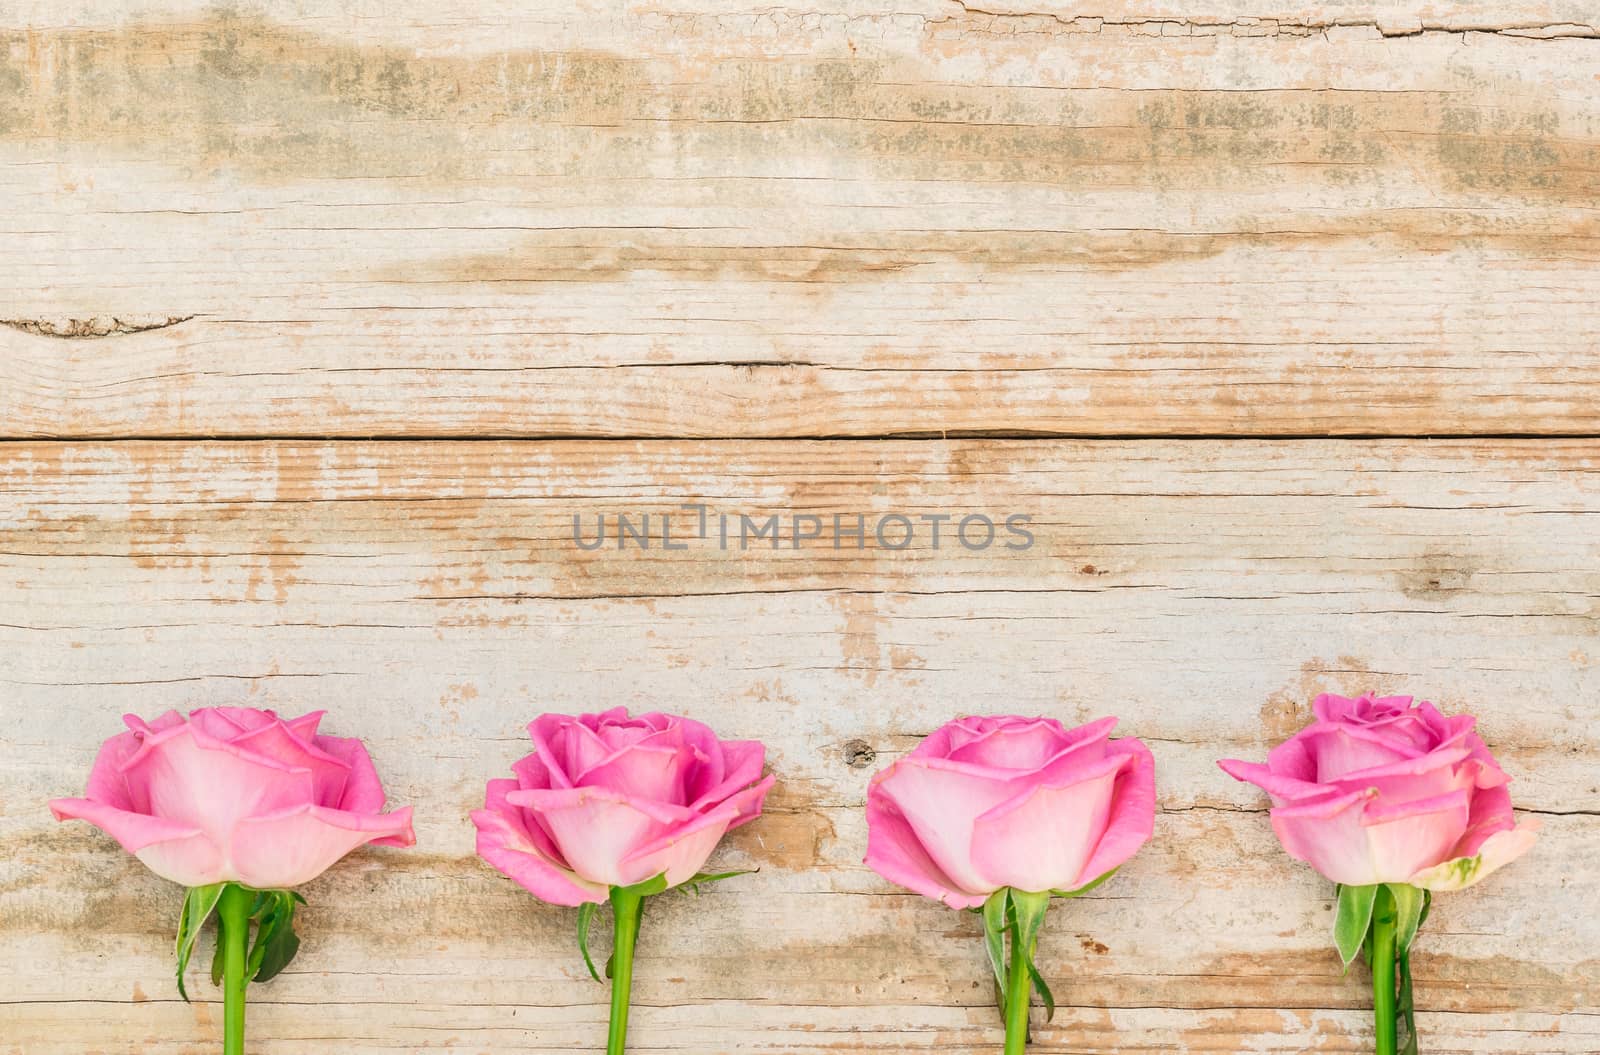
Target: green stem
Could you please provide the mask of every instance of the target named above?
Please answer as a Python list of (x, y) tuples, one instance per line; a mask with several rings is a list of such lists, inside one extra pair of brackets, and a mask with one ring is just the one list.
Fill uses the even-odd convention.
[(249, 935), (249, 921), (255, 898), (255, 893), (233, 882), (223, 889), (217, 904), (219, 927), (218, 940), (223, 946), (224, 1004), (224, 1055), (244, 1055), (246, 988), (246, 958)]
[(1375, 1055), (1397, 1055), (1396, 988), (1396, 940), (1397, 906), (1386, 885), (1379, 885), (1373, 906), (1370, 960), (1374, 1000), (1375, 1030)]
[(1010, 959), (1005, 998), (1005, 1036), (1004, 1055), (1022, 1055), (1027, 1045), (1031, 996), (1031, 980), (1027, 969), (1029, 952), (1021, 935), (1021, 927), (1014, 918), (1009, 928), (1010, 940)]
[(607, 1055), (624, 1055), (630, 1003), (634, 952), (638, 934), (643, 898), (636, 888), (613, 887), (610, 898), (614, 916), (614, 946), (611, 965), (612, 993), (607, 1049)]

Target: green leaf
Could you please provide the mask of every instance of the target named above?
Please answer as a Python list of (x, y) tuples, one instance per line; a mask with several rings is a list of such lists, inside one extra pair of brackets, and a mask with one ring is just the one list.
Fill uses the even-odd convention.
[(994, 973), (997, 991), (997, 999), (1003, 1016), (1005, 1005), (1006, 979), (1005, 947), (1004, 942), (1007, 922), (1010, 888), (1002, 888), (989, 897), (981, 909), (984, 926), (986, 950)]
[(1397, 972), (1399, 979), (1398, 1012), (1406, 1027), (1406, 1042), (1400, 1049), (1398, 1055), (1418, 1055), (1418, 1043), (1415, 1022), (1412, 979), (1408, 953), (1400, 952), (1397, 956)]
[(1012, 941), (1018, 943), (1034, 988), (1038, 990), (1045, 1002), (1049, 1016), (1053, 1017), (1055, 1004), (1053, 996), (1035, 964), (1038, 938), (1052, 894), (1048, 891), (1034, 893), (1010, 890), (1010, 899), (1014, 912), (1015, 928), (1012, 933)]
[(734, 870), (717, 873), (698, 873), (680, 885), (688, 888), (694, 895), (698, 896), (700, 886), (721, 881), (730, 878), (757, 873), (760, 869), (750, 869), (746, 870)]
[(588, 944), (588, 936), (592, 920), (597, 907), (597, 903), (585, 902), (579, 908), (577, 929), (580, 947), (584, 960), (591, 976), (598, 982), (603, 981), (593, 962)]
[(200, 932), (213, 912), (226, 884), (219, 883), (188, 889), (181, 909), (176, 946), (176, 968), (178, 989), (184, 1001), (188, 1002), (185, 984), (185, 974)]
[(1344, 964), (1348, 967), (1362, 948), (1371, 924), (1373, 907), (1378, 885), (1341, 885), (1338, 889), (1338, 905), (1334, 928), (1334, 940)]
[(1396, 909), (1396, 945), (1397, 955), (1403, 955), (1408, 951), (1421, 923), (1425, 900), (1425, 892), (1418, 888), (1402, 883), (1390, 883), (1387, 888), (1395, 903)]
[(1055, 1001), (1052, 993), (1032, 958), (1030, 956), (1027, 967), (1034, 988), (1039, 994), (1045, 1005), (1047, 1022), (1053, 1021), (1056, 1008)]
[(1119, 866), (1103, 874), (1083, 886), (1073, 890), (1051, 890), (1052, 895), (1067, 898), (1074, 898), (1090, 892), (1110, 879), (1118, 870)]
[(264, 982), (276, 976), (290, 963), (299, 950), (300, 941), (292, 926), (296, 903), (304, 904), (304, 899), (287, 890), (263, 891), (258, 900), (254, 917), (257, 921), (257, 933), (247, 961), (246, 976), (251, 981)]

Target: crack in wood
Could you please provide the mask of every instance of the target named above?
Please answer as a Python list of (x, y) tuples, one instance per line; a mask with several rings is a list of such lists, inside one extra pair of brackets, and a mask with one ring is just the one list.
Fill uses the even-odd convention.
[(198, 317), (194, 314), (158, 316), (96, 316), (76, 318), (26, 318), (0, 319), (1, 324), (26, 333), (63, 339), (93, 339), (151, 331), (179, 325)]

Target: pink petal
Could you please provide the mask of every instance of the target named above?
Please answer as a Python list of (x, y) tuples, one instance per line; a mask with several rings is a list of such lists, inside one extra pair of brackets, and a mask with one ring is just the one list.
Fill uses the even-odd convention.
[(970, 767), (934, 759), (921, 759), (908, 755), (872, 779), (879, 793), (890, 797), (917, 835), (925, 851), (962, 890), (981, 890), (987, 888), (987, 879), (973, 863), (971, 842), (976, 817), (1008, 800), (1021, 789), (1010, 781), (978, 775)]
[(635, 882), (622, 865), (626, 857), (700, 815), (680, 807), (675, 808), (645, 800), (631, 800), (605, 788), (577, 788), (545, 791), (520, 790), (507, 793), (507, 801), (535, 813), (552, 836), (563, 858), (577, 875), (593, 883), (624, 886)]
[(123, 772), (134, 801), (146, 795), (151, 813), (201, 829), (218, 845), (227, 846), (237, 823), (243, 819), (303, 805), (312, 801), (312, 779), (309, 770), (289, 767), (196, 732), (193, 723), (147, 736), (140, 750), (124, 764)]
[(577, 775), (614, 752), (584, 720), (596, 716), (582, 716), (578, 719), (562, 714), (543, 714), (527, 726), (533, 742), (549, 773), (551, 788), (573, 788)]
[(775, 784), (777, 777), (770, 775), (748, 788), (730, 796), (724, 801), (734, 812), (734, 818), (729, 825), (729, 831), (733, 830), (757, 818), (761, 813), (766, 795)]
[(1353, 885), (1367, 885), (1383, 881), (1375, 872), (1365, 829), (1360, 824), (1361, 812), (1373, 794), (1364, 790), (1303, 803), (1276, 807), (1270, 811), (1272, 826), (1285, 850), (1293, 857), (1309, 864), (1324, 876), (1337, 883)]
[(1089, 861), (1078, 877), (1074, 889), (1089, 883), (1129, 860), (1149, 839), (1153, 833), (1156, 799), (1154, 758), (1145, 744), (1137, 738), (1128, 737), (1111, 742), (1108, 749), (1132, 756), (1133, 762), (1118, 775), (1113, 795), (1111, 814), (1106, 829)]
[(1030, 771), (1037, 771), (1066, 748), (1096, 740), (1103, 740), (1117, 720), (1107, 719), (1068, 733), (1058, 720), (1041, 717), (1033, 719), (1019, 719), (990, 729), (951, 751), (946, 757), (954, 761), (969, 762), (983, 767)]
[(868, 845), (865, 862), (874, 872), (893, 883), (956, 908), (970, 908), (982, 905), (992, 891), (972, 892), (962, 890), (943, 871), (923, 847), (918, 837), (893, 800), (875, 782), (869, 790), (866, 807)]
[(1484, 842), (1496, 833), (1513, 829), (1516, 825), (1509, 789), (1503, 784), (1487, 788), (1481, 788), (1473, 794), (1466, 830), (1450, 854), (1451, 858), (1476, 855)]
[(1419, 869), (1446, 857), (1466, 829), (1470, 802), (1469, 792), (1458, 790), (1434, 798), (1392, 803), (1380, 796), (1368, 802), (1361, 819), (1368, 840), (1373, 867), (1379, 882), (1404, 882)]
[(682, 805), (686, 802), (685, 787), (686, 772), (693, 759), (693, 751), (687, 747), (656, 747), (639, 744), (621, 750), (579, 774), (574, 774), (574, 784), (581, 787), (608, 788), (628, 798), (639, 798)]
[(563, 870), (569, 871), (559, 849), (548, 831), (533, 813), (509, 801), (508, 796), (513, 792), (520, 790), (517, 780), (495, 779), (487, 783), (486, 790), (485, 809), (495, 814), (516, 833), (519, 844), (531, 844), (537, 852)]
[(270, 759), (290, 768), (304, 768), (311, 773), (315, 802), (322, 805), (337, 807), (343, 796), (350, 766), (340, 758), (318, 747), (315, 742), (299, 739), (288, 724), (277, 719), (258, 726), (234, 738), (230, 743), (240, 751)]
[(148, 813), (148, 798), (142, 786), (135, 790), (130, 787), (122, 771), (128, 760), (138, 753), (144, 739), (143, 733), (131, 731), (113, 736), (105, 741), (98, 752), (89, 777), (85, 798), (137, 813)]
[(1386, 801), (1406, 801), (1430, 798), (1472, 785), (1477, 769), (1476, 762), (1470, 768), (1460, 765), (1467, 760), (1468, 753), (1465, 748), (1446, 748), (1417, 757), (1349, 773), (1328, 785), (1348, 790), (1376, 788)]
[(57, 820), (82, 819), (98, 827), (163, 878), (189, 886), (206, 885), (224, 879), (220, 849), (197, 829), (177, 822), (126, 811), (93, 799), (52, 799), (50, 809)]
[(981, 814), (974, 823), (971, 845), (972, 861), (986, 888), (1012, 887), (1021, 891), (1036, 892), (1073, 887), (1106, 829), (1109, 820), (1116, 777), (1131, 761), (1131, 755), (1115, 754), (1100, 759), (1070, 775), (1071, 783), (1030, 785), (1027, 781), (1018, 782), (1024, 789), (1013, 798)]
[(524, 822), (521, 809), (505, 802), (505, 792), (515, 789), (515, 782), (508, 780), (490, 781), (484, 809), (472, 811), (471, 818), (477, 830), (476, 846), (478, 854), (494, 867), (542, 900), (556, 905), (575, 906), (585, 903), (603, 903), (609, 898), (609, 887), (584, 880), (568, 869), (555, 857), (542, 829), (532, 829)]
[(123, 714), (122, 719), (128, 730), (146, 734), (151, 734), (165, 731), (187, 723), (187, 718), (176, 710), (169, 710), (148, 723), (137, 715), (129, 714)]
[(1274, 773), (1294, 780), (1315, 783), (1317, 779), (1317, 764), (1305, 735), (1308, 730), (1304, 729), (1270, 750), (1266, 759), (1266, 766)]
[(697, 814), (685, 824), (673, 828), (656, 840), (633, 851), (621, 863), (628, 886), (665, 874), (668, 886), (676, 886), (693, 877), (702, 867), (726, 831), (759, 814), (761, 801), (776, 779), (769, 776), (765, 781), (735, 799), (731, 799), (708, 813)]
[(339, 760), (348, 768), (337, 798), (332, 797), (332, 786), (319, 790), (317, 805), (327, 806), (358, 813), (376, 813), (382, 810), (386, 798), (381, 781), (364, 743), (360, 738), (341, 738), (319, 735), (314, 739), (318, 749)]
[(241, 881), (259, 889), (292, 888), (312, 880), (355, 848), (370, 843), (397, 846), (410, 846), (415, 843), (409, 806), (387, 814), (358, 814), (304, 804), (289, 811), (246, 819), (238, 824), (231, 849), (232, 863)]
[(702, 811), (706, 810), (759, 780), (765, 761), (765, 746), (759, 741), (728, 741), (721, 744), (722, 765), (708, 767), (696, 780), (697, 784), (712, 772), (720, 771), (721, 777), (699, 789), (689, 802), (692, 808)]
[(1528, 851), (1535, 842), (1541, 823), (1537, 818), (1527, 818), (1513, 829), (1496, 832), (1484, 841), (1473, 856), (1456, 858), (1418, 872), (1407, 880), (1411, 885), (1438, 892), (1460, 890), (1475, 884)]
[(1301, 733), (1307, 751), (1317, 764), (1317, 782), (1328, 783), (1354, 773), (1414, 758), (1420, 753), (1408, 744), (1403, 745), (1361, 726), (1324, 724), (1312, 726)]
[(1353, 715), (1356, 700), (1331, 693), (1319, 694), (1313, 701), (1312, 706), (1313, 714), (1318, 721), (1328, 723), (1337, 723), (1345, 720)]
[(1223, 758), (1218, 763), (1219, 767), (1229, 775), (1240, 781), (1254, 784), (1268, 792), (1275, 805), (1280, 805), (1327, 797), (1338, 792), (1338, 788), (1280, 774), (1267, 765)]

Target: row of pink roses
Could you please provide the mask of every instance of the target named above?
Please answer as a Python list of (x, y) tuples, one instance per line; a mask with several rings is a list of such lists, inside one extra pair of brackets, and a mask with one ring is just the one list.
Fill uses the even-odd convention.
[[(147, 722), (128, 716), (128, 731), (104, 743), (84, 797), (51, 802), (56, 817), (90, 820), (156, 872), (191, 889), (180, 920), (179, 979), (198, 930), (214, 914), (219, 925), (217, 978), (228, 978), (227, 1053), (243, 1052), (243, 985), (275, 974), (293, 953), (291, 888), (306, 883), (360, 844), (413, 844), (410, 807), (385, 813), (382, 784), (361, 740), (321, 735), (318, 713), (285, 721), (268, 710), (204, 708)], [(980, 912), (1007, 1028), (1006, 1052), (1022, 1052), (1032, 991), (1054, 1003), (1033, 958), (1049, 898), (1080, 894), (1104, 881), (1152, 836), (1156, 801), (1154, 757), (1137, 738), (1110, 739), (1114, 717), (1069, 730), (1051, 718), (963, 717), (940, 728), (872, 780), (867, 799), (867, 864), (888, 880), (952, 906)], [(1410, 993), (1406, 954), (1429, 892), (1467, 887), (1529, 849), (1536, 825), (1515, 823), (1503, 773), (1466, 716), (1451, 718), (1405, 697), (1347, 699), (1326, 694), (1314, 702), (1315, 722), (1257, 763), (1224, 760), (1226, 772), (1262, 787), (1272, 799), (1271, 822), (1286, 850), (1340, 885), (1338, 944), (1347, 961), (1364, 945), (1379, 979), (1385, 934), (1405, 977), (1378, 994), (1378, 1052), (1394, 1052), (1394, 1011), (1384, 1020), (1384, 998)], [(756, 818), (775, 778), (764, 774), (765, 748), (757, 741), (724, 741), (698, 721), (656, 713), (632, 716), (620, 708), (597, 715), (541, 715), (529, 727), (535, 750), (512, 766), (513, 777), (488, 782), (484, 807), (473, 812), (479, 855), (543, 901), (580, 908), (579, 931), (586, 962), (588, 923), (597, 905), (610, 902), (614, 917), (612, 1054), (623, 1051), (633, 947), (643, 898), (671, 888), (728, 878), (701, 871), (723, 834)]]

